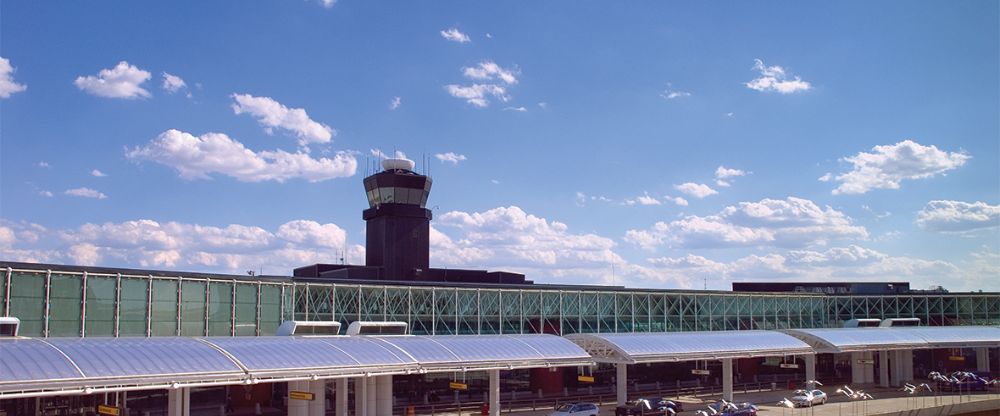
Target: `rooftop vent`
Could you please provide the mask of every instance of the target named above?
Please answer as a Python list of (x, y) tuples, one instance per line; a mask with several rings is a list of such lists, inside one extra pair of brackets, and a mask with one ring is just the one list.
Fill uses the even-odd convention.
[(389, 322), (367, 321), (355, 321), (350, 324), (347, 330), (347, 335), (406, 335), (408, 332), (408, 324), (405, 322)]
[(882, 320), (878, 319), (870, 318), (872, 319), (864, 318), (859, 319), (852, 319), (845, 322), (844, 325), (845, 328), (870, 327), (879, 327)]
[(341, 324), (335, 321), (285, 321), (278, 327), (276, 335), (281, 336), (332, 336), (339, 335)]
[(921, 322), (919, 318), (892, 318), (883, 320), (880, 324), (881, 327), (897, 327), (916, 326), (920, 326)]
[(0, 317), (0, 338), (5, 337), (16, 337), (18, 334), (19, 323), (20, 323), (19, 319), (14, 317)]

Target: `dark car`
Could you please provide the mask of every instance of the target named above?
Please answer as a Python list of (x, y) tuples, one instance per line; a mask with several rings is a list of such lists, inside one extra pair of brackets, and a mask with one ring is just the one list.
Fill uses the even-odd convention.
[(681, 404), (664, 398), (638, 398), (640, 399), (628, 402), (623, 406), (616, 407), (615, 416), (654, 416), (671, 415), (683, 410)]
[(750, 402), (737, 403), (725, 401), (720, 401), (711, 405), (710, 406), (718, 412), (718, 416), (757, 416), (758, 408)]
[(986, 391), (987, 387), (987, 382), (985, 378), (976, 373), (961, 371), (951, 373), (948, 377), (949, 381), (939, 381), (938, 386), (941, 391), (955, 392), (960, 391)]

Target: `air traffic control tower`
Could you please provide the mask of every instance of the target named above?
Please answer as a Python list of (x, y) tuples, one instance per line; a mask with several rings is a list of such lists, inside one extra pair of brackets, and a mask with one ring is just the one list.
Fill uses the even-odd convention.
[(295, 278), (316, 278), (326, 280), (378, 280), (401, 281), (453, 282), (484, 284), (522, 284), (529, 283), (522, 274), (505, 272), (491, 272), (480, 270), (431, 268), (429, 264), (430, 256), (429, 236), (432, 213), (426, 206), (433, 181), (430, 177), (414, 172), (414, 161), (403, 159), (387, 159), (382, 161), (382, 171), (367, 177), (363, 181), (369, 207), (361, 214), (366, 223), (366, 262), (365, 266), (341, 264), (317, 264), (294, 269)]

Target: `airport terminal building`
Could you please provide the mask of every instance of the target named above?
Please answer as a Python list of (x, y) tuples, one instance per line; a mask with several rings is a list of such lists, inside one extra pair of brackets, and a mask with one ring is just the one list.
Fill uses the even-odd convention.
[[(798, 373), (777, 364), (786, 358), (817, 368), (821, 377), (843, 376), (875, 384), (872, 374), (888, 371), (888, 359), (910, 361), (893, 380), (912, 377), (913, 367), (961, 366), (962, 360), (941, 357), (967, 357), (967, 363), (996, 371), (1000, 334), (964, 344), (955, 340), (971, 333), (922, 333), (914, 359), (879, 352), (903, 348), (866, 339), (875, 352), (845, 346), (818, 329), (842, 328), (846, 322), (915, 318), (922, 327), (983, 327), (985, 332), (1000, 330), (1000, 293), (956, 293), (910, 290), (906, 282), (734, 285), (734, 291), (635, 289), (622, 287), (537, 284), (514, 272), (430, 268), (428, 240), (431, 212), (425, 208), (431, 186), (431, 178), (413, 172), (412, 164), (389, 160), (384, 170), (363, 180), (370, 207), (362, 214), (368, 225), (366, 265), (315, 264), (296, 269), (288, 276), (253, 276), (10, 262), (0, 260), (0, 316), (19, 319), (18, 336), (40, 341), (72, 357), (70, 338), (99, 339), (160, 338), (183, 344), (193, 338), (241, 364), (228, 379), (198, 386), (226, 411), (263, 406), (276, 407), (299, 384), (362, 377), (380, 382), (336, 383), (336, 393), (312, 393), (346, 398), (350, 387), (356, 416), (391, 414), (399, 405), (385, 407), (364, 396), (364, 390), (385, 392), (400, 391), (417, 391), (416, 403), (441, 394), (430, 380), (435, 372), (455, 381), (457, 373), (487, 372), (483, 389), (511, 391), (522, 389), (533, 395), (559, 395), (593, 382), (609, 384), (625, 379), (652, 380), (659, 374), (676, 374), (676, 378), (697, 379), (689, 370), (700, 361), (712, 361), (713, 377), (749, 379)], [(285, 321), (337, 321), (345, 328), (356, 322), (405, 322), (410, 334), (445, 345), (457, 335), (529, 345), (540, 338), (557, 350), (568, 338), (590, 355), (580, 356), (566, 351), (548, 357), (544, 346), (531, 349), (546, 356), (511, 366), (508, 358), (494, 357), (494, 365), (467, 359), (452, 366), (430, 365), (408, 346), (381, 339), (412, 358), (379, 376), (370, 367), (354, 373), (331, 367), (321, 372), (268, 373), (270, 378), (239, 378), (250, 367), (239, 351), (250, 338), (271, 340)], [(684, 365), (656, 364), (645, 369), (634, 364), (669, 362), (636, 356), (595, 358), (596, 344), (621, 340), (579, 334), (625, 334), (719, 332), (719, 336), (753, 330), (752, 334), (791, 334), (796, 341), (774, 336), (782, 350), (733, 353), (692, 354)], [(0, 414), (43, 413), (44, 409), (73, 406), (109, 399), (101, 391), (114, 393), (116, 408), (150, 409), (160, 405), (153, 392), (120, 380), (77, 391), (64, 382), (65, 395), (50, 387), (18, 390), (13, 384), (41, 378), (20, 374), (0, 355)], [(13, 358), (16, 344), (0, 339), (0, 351)], [(505, 378), (503, 387), (493, 375), (503, 369), (521, 376)], [(846, 365), (873, 361), (863, 375)], [(162, 393), (162, 402), (174, 407), (176, 393)], [(191, 396), (182, 377), (172, 385)], [(604, 369), (582, 370), (593, 363), (605, 363)], [(212, 354), (191, 344), (192, 354)], [(584, 371), (597, 380), (580, 381)], [(877, 381), (889, 385), (887, 373)], [(635, 367), (626, 377), (625, 364)]]

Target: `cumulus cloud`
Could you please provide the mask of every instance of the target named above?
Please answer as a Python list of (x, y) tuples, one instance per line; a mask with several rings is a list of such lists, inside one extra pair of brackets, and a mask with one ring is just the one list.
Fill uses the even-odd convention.
[(38, 192), (39, 195), (45, 197), (49, 197), (49, 198), (53, 197), (53, 193), (51, 191), (45, 190), (43, 190)]
[(521, 106), (519, 107), (515, 107), (509, 106), (502, 109), (505, 111), (525, 112), (527, 112), (528, 111), (526, 107)]
[(108, 175), (107, 174), (97, 169), (93, 169), (91, 172), (91, 175), (95, 177), (105, 177)]
[(949, 232), (963, 232), (986, 228), (992, 228), (1000, 226), (1000, 205), (992, 205), (979, 201), (971, 203), (961, 201), (941, 200), (929, 201), (924, 208), (917, 213), (917, 224), (922, 228), (930, 231)]
[(444, 162), (448, 162), (454, 164), (458, 164), (458, 163), (467, 159), (466, 156), (452, 152), (445, 153), (439, 153), (434, 155), (439, 161)]
[(707, 185), (689, 182), (679, 185), (675, 185), (674, 188), (679, 191), (690, 196), (700, 199), (704, 198), (708, 196), (717, 194), (718, 192)]
[(128, 99), (147, 98), (152, 95), (140, 85), (151, 79), (151, 73), (130, 64), (126, 61), (121, 61), (114, 67), (110, 69), (103, 69), (95, 76), (81, 76), (75, 79), (74, 84), (83, 91), (99, 97)]
[[(293, 268), (312, 263), (334, 263), (343, 255), (356, 262), (364, 258), (364, 247), (347, 243), (347, 233), (334, 223), (323, 224), (310, 220), (292, 220), (270, 230), (256, 226), (236, 224), (218, 226), (140, 219), (121, 222), (87, 223), (76, 228), (52, 231), (30, 224), (14, 224), (7, 222), (0, 224), (0, 256), (17, 261), (68, 262), (74, 264), (131, 267), (151, 267), (194, 268), (205, 271), (241, 274), (249, 269), (255, 269), (263, 265), (269, 273), (288, 275)], [(34, 240), (22, 238), (13, 239), (4, 230), (16, 233), (19, 237), (30, 231), (39, 235)]]
[(944, 175), (948, 172), (964, 165), (971, 157), (964, 152), (949, 152), (941, 150), (933, 145), (925, 146), (908, 139), (891, 145), (880, 145), (873, 147), (872, 152), (861, 152), (854, 156), (845, 157), (840, 160), (851, 164), (853, 170), (836, 176), (828, 173), (818, 180), (840, 182), (839, 186), (831, 192), (835, 195), (846, 194), (862, 194), (874, 189), (899, 189), (901, 181), (929, 178), (939, 175)]
[(319, 0), (320, 4), (325, 8), (329, 9), (333, 7), (336, 4), (337, 0)]
[(394, 110), (398, 109), (401, 105), (401, 97), (397, 96), (396, 96), (392, 98), (392, 99), (389, 106), (390, 110)]
[(492, 61), (484, 61), (473, 67), (462, 67), (463, 76), (476, 81), (482, 81), (466, 85), (450, 84), (445, 86), (446, 91), (453, 97), (464, 99), (470, 104), (479, 108), (488, 107), (491, 97), (507, 103), (511, 98), (507, 93), (507, 87), (518, 83), (517, 76), (520, 70), (504, 68)]
[(627, 230), (624, 240), (648, 251), (668, 242), (672, 247), (707, 248), (755, 246), (803, 247), (813, 245), (824, 245), (833, 240), (846, 239), (868, 239), (868, 231), (862, 226), (854, 225), (851, 218), (831, 207), (821, 208), (809, 200), (789, 196), (785, 200), (764, 199), (758, 202), (744, 202), (725, 208), (716, 215), (704, 216), (689, 216), (669, 222), (659, 221), (647, 230)]
[(221, 133), (208, 133), (198, 136), (172, 129), (162, 133), (146, 145), (127, 150), (126, 155), (129, 159), (153, 161), (174, 168), (183, 179), (209, 179), (213, 173), (225, 175), (246, 182), (256, 182), (272, 180), (279, 182), (299, 178), (314, 182), (354, 175), (357, 165), (355, 157), (348, 152), (338, 152), (331, 158), (324, 157), (316, 159), (304, 152), (290, 153), (282, 150), (254, 152), (239, 142)]
[(7, 58), (0, 57), (0, 98), (9, 98), (12, 94), (24, 91), (27, 89), (26, 85), (17, 83), (13, 80), (13, 75), (15, 69)]
[(747, 172), (742, 170), (729, 168), (720, 165), (715, 172), (715, 182), (717, 186), (724, 187), (730, 187), (732, 182), (730, 178), (745, 176), (750, 174), (753, 172)]
[(93, 189), (85, 187), (67, 189), (64, 193), (66, 195), (86, 198), (99, 199), (105, 199), (108, 197), (103, 193)]
[(648, 194), (648, 192), (644, 192), (644, 194), (632, 199), (627, 199), (624, 201), (625, 205), (629, 205), (629, 206), (637, 204), (646, 206), (655, 205), (662, 205), (661, 201), (655, 197)]
[(666, 196), (666, 198), (673, 202), (675, 205), (682, 206), (687, 206), (690, 204), (689, 203), (685, 198), (681, 197), (674, 197)]
[(471, 42), (470, 37), (464, 33), (453, 27), (446, 30), (441, 30), (440, 34), (445, 40), (461, 43), (466, 43)]
[(336, 132), (332, 127), (312, 120), (304, 109), (298, 108), (289, 108), (269, 97), (257, 97), (247, 94), (232, 94), (234, 101), (232, 108), (235, 114), (247, 113), (256, 118), (268, 134), (272, 133), (274, 128), (280, 128), (292, 133), (299, 139), (299, 143), (302, 147), (312, 143), (329, 143)]
[(182, 89), (186, 88), (187, 86), (184, 80), (178, 76), (163, 72), (162, 75), (162, 82), (161, 87), (166, 91), (171, 94), (175, 93)]
[(773, 91), (783, 94), (788, 94), (810, 90), (812, 87), (810, 83), (802, 80), (799, 76), (790, 77), (782, 66), (766, 66), (761, 59), (755, 59), (753, 70), (758, 72), (760, 76), (744, 84), (749, 88), (758, 91), (766, 92)]

